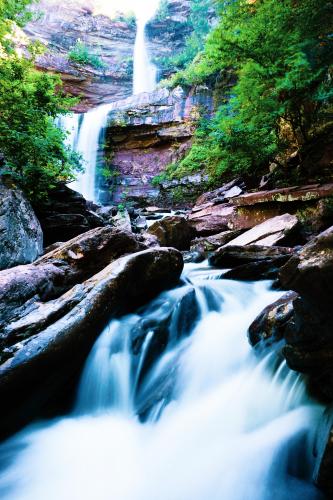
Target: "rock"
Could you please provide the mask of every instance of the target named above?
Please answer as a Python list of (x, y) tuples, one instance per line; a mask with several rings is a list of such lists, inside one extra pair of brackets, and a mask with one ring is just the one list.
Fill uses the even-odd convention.
[(128, 211), (125, 209), (123, 210), (118, 210), (118, 212), (116, 216), (112, 218), (113, 225), (119, 229), (122, 230), (130, 232), (132, 231), (132, 226), (130, 218)]
[(260, 342), (264, 342), (266, 345), (270, 345), (283, 339), (285, 335), (286, 326), (293, 315), (293, 301), (297, 298), (298, 294), (294, 292), (287, 292), (279, 299), (272, 304), (268, 305), (257, 317), (250, 326), (248, 332), (249, 341), (253, 347)]
[(230, 224), (234, 217), (236, 216), (237, 212), (236, 208), (228, 204), (221, 204), (219, 205), (210, 205), (205, 208), (200, 207), (200, 211), (192, 211), (189, 217), (189, 222), (197, 236), (209, 236), (217, 233), (224, 232), (231, 229)]
[(292, 248), (286, 247), (276, 247), (253, 245), (244, 246), (232, 245), (229, 244), (222, 247), (209, 257), (209, 263), (216, 267), (223, 268), (227, 268), (260, 261), (270, 261), (276, 259), (284, 259), (284, 263), (293, 255), (294, 251)]
[(237, 230), (233, 231), (224, 231), (220, 233), (211, 236), (199, 238), (195, 238), (195, 239), (191, 241), (191, 250), (195, 251), (200, 250), (207, 252), (216, 250), (237, 237), (242, 234), (243, 230)]
[(237, 196), (242, 193), (245, 188), (243, 181), (241, 179), (237, 178), (228, 183), (213, 191), (207, 192), (201, 195), (196, 201), (195, 206), (198, 206), (206, 204), (215, 200), (225, 200), (232, 197)]
[(298, 217), (288, 214), (284, 214), (267, 220), (247, 231), (227, 244), (232, 246), (239, 245), (239, 246), (252, 245), (270, 246), (277, 245), (288, 245), (300, 243), (299, 224)]
[(147, 219), (143, 216), (138, 216), (134, 221), (133, 226), (136, 232), (140, 232), (145, 230), (146, 228), (147, 230)]
[(103, 218), (90, 210), (91, 207), (82, 195), (62, 184), (60, 184), (50, 192), (48, 198), (42, 202), (34, 203), (34, 207), (37, 216), (41, 224), (44, 236), (44, 245), (47, 246), (59, 241), (67, 241), (91, 229), (105, 225)]
[(161, 246), (171, 246), (180, 250), (185, 250), (189, 249), (191, 240), (193, 235), (192, 229), (185, 218), (181, 216), (167, 216), (161, 220), (157, 221), (148, 229), (148, 233), (157, 237)]
[(311, 200), (318, 200), (333, 195), (333, 183), (324, 185), (316, 184), (305, 186), (297, 186), (277, 189), (269, 191), (262, 191), (244, 194), (233, 199), (233, 203), (237, 206), (246, 206), (258, 204), (275, 202), (280, 203), (287, 203), (299, 201), (307, 202)]
[(20, 264), (31, 263), (43, 252), (43, 236), (41, 227), (31, 206), (20, 189), (14, 186), (10, 186), (10, 180), (1, 182), (0, 180), (0, 270), (9, 268)]
[(245, 281), (268, 280), (276, 280), (278, 277), (278, 273), (281, 267), (286, 261), (288, 257), (284, 256), (282, 257), (278, 257), (271, 259), (261, 261), (257, 261), (246, 264), (241, 265), (227, 271), (220, 276), (225, 279), (229, 279)]
[(300, 294), (299, 298), (294, 301), (294, 319), (290, 323), (286, 332), (286, 345), (284, 349), (284, 354), (288, 364), (293, 369), (308, 374), (310, 390), (318, 398), (325, 401), (333, 402), (333, 315), (331, 298), (333, 291), (333, 226), (316, 237), (289, 260), (281, 269), (279, 275), (280, 281), (285, 288), (294, 290)]
[(16, 320), (29, 312), (36, 307), (36, 303), (56, 298), (76, 284), (81, 282), (100, 271), (113, 260), (125, 254), (137, 251), (146, 247), (136, 239), (133, 234), (120, 231), (109, 227), (96, 228), (65, 243), (51, 252), (45, 255), (32, 264), (13, 268), (0, 272), (0, 346), (6, 344), (8, 338), (3, 330), (8, 322)]
[(106, 151), (112, 152), (112, 169), (119, 174), (109, 180), (101, 181), (101, 191), (109, 191), (112, 186), (112, 197), (114, 203), (121, 203), (125, 194), (127, 200), (142, 208), (149, 206), (169, 206), (177, 204), (177, 195), (174, 201), (173, 192), (179, 196), (181, 190), (181, 200), (186, 200), (186, 195), (196, 196), (202, 189), (202, 175), (194, 175), (178, 180), (156, 182), (156, 177), (163, 173), (167, 165), (178, 161), (184, 157), (190, 147), (199, 117), (198, 108), (204, 109), (208, 116), (212, 113), (213, 107), (212, 90), (206, 86), (198, 86), (188, 89), (179, 88), (171, 89), (161, 88), (149, 93), (138, 94), (125, 99), (113, 102), (111, 106), (105, 138)]
[[(110, 318), (130, 311), (142, 304), (167, 287), (175, 285), (180, 276), (183, 265), (181, 255), (176, 249), (150, 249), (116, 260), (97, 274), (67, 292), (60, 300), (69, 304), (64, 314), (33, 336), (14, 345), (9, 358), (0, 367), (0, 397), (2, 404), (7, 410), (0, 415), (2, 433), (11, 432), (41, 411), (41, 407), (49, 404), (45, 397), (55, 401), (59, 398), (63, 398), (72, 379), (76, 377), (96, 337)], [(44, 392), (51, 383), (53, 392)], [(40, 396), (44, 393), (44, 400)]]
[(104, 223), (108, 225), (112, 225), (113, 224), (112, 219), (117, 215), (118, 211), (117, 207), (111, 206), (103, 206), (98, 208), (96, 211), (97, 215), (98, 215), (103, 219)]
[(204, 261), (205, 259), (205, 254), (199, 251), (184, 251), (183, 253), (182, 251), (183, 259), (184, 263), (200, 263)]

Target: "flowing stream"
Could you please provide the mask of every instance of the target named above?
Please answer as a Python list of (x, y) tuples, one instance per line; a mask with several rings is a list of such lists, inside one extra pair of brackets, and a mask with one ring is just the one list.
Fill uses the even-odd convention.
[(1, 446), (0, 455), (3, 460), (0, 484), (0, 497), (4, 500), (312, 500), (323, 498), (311, 484), (313, 435), (321, 410), (308, 399), (301, 376), (290, 371), (275, 352), (255, 351), (249, 347), (246, 334), (249, 324), (262, 309), (280, 296), (280, 292), (270, 290), (270, 282), (246, 283), (219, 279), (220, 272), (202, 264), (187, 264), (179, 287), (164, 293), (134, 314), (111, 320), (95, 343), (83, 372), (75, 406), (72, 413), (66, 417), (30, 427)]

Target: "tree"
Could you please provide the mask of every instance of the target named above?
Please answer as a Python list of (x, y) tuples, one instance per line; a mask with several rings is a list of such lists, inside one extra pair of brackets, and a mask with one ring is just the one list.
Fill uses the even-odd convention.
[(65, 96), (62, 91), (61, 79), (57, 76), (37, 71), (34, 66), (34, 60), (40, 49), (39, 45), (30, 47), (29, 57), (21, 57), (16, 53), (12, 35), (17, 25), (21, 25), (31, 16), (25, 9), (28, 4), (27, 0), (0, 0), (0, 150), (4, 158), (3, 162), (2, 173), (10, 174), (23, 188), (29, 197), (36, 199), (46, 196), (48, 191), (59, 181), (67, 181), (73, 179), (76, 171), (81, 169), (79, 156), (64, 145), (65, 133), (55, 126), (55, 118), (60, 114), (67, 113), (69, 109), (76, 101)]
[[(219, 175), (224, 172), (254, 171), (290, 146), (301, 149), (312, 140), (318, 131), (330, 122), (333, 95), (332, 86), (333, 41), (332, 30), (333, 6), (330, 0), (262, 0), (251, 1), (245, 0), (223, 1), (219, 0), (219, 23), (209, 36), (204, 50), (179, 76), (179, 80), (189, 84), (199, 83), (230, 67), (237, 77), (237, 83), (231, 90), (228, 101), (221, 104), (216, 116), (206, 129), (205, 139), (199, 136), (194, 148), (185, 160), (185, 164), (199, 156), (198, 148), (202, 147), (210, 151), (210, 164), (215, 174)], [(200, 168), (200, 163), (196, 161), (196, 168)]]

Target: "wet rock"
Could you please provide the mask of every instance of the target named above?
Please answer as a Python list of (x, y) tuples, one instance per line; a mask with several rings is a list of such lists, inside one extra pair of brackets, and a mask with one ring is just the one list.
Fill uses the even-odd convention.
[(299, 243), (301, 239), (299, 231), (299, 222), (296, 216), (288, 214), (284, 214), (267, 220), (264, 222), (252, 228), (233, 240), (227, 243), (227, 245), (259, 245), (263, 246), (284, 245), (295, 245)]
[(105, 225), (103, 218), (91, 210), (88, 202), (84, 199), (82, 195), (64, 185), (60, 184), (50, 192), (47, 200), (38, 203), (34, 205), (34, 209), (42, 227), (44, 238), (44, 245), (48, 246), (58, 241), (67, 241), (91, 229)]
[(135, 231), (136, 232), (140, 232), (145, 230), (146, 228), (147, 230), (147, 219), (143, 216), (139, 216), (134, 220), (133, 225), (133, 227)]
[[(110, 317), (128, 312), (151, 298), (163, 289), (175, 284), (179, 278), (183, 267), (181, 255), (176, 249), (149, 249), (117, 260), (89, 279), (66, 293), (66, 298), (75, 297), (78, 302), (63, 316), (35, 335), (14, 345), (9, 359), (0, 366), (0, 398), (7, 411), (0, 416), (2, 434), (16, 428), (41, 411), (41, 407), (48, 403), (47, 398), (56, 399), (66, 391), (68, 385), (80, 370), (94, 340)], [(52, 393), (45, 391), (48, 385), (52, 384)]]
[(293, 255), (294, 251), (292, 248), (286, 247), (275, 247), (255, 245), (241, 246), (228, 244), (218, 249), (215, 253), (210, 256), (209, 261), (210, 264), (216, 267), (227, 268), (260, 261), (261, 262), (284, 259), (284, 263)]
[(320, 424), (317, 429), (315, 449), (314, 452), (316, 459), (315, 458), (314, 481), (327, 494), (327, 498), (333, 498), (333, 482), (332, 478), (333, 458), (333, 407), (329, 406), (325, 411), (321, 419)]
[(185, 250), (189, 249), (193, 234), (192, 230), (185, 217), (179, 216), (168, 216), (156, 222), (148, 229), (148, 233), (157, 237), (161, 246), (171, 246), (180, 250)]
[(229, 279), (245, 281), (268, 280), (276, 280), (278, 277), (278, 273), (281, 267), (286, 261), (289, 257), (284, 256), (280, 257), (277, 257), (273, 259), (269, 259), (261, 261), (257, 261), (250, 263), (237, 266), (223, 273), (221, 277), (225, 279)]
[(200, 263), (204, 261), (205, 260), (205, 256), (204, 253), (196, 250), (192, 250), (194, 251), (186, 251), (182, 252), (183, 256), (184, 263)]
[(292, 369), (308, 374), (310, 387), (315, 396), (326, 401), (333, 401), (333, 315), (331, 298), (333, 293), (333, 226), (316, 237), (291, 258), (281, 269), (279, 275), (280, 281), (285, 288), (294, 290), (300, 294), (300, 298), (294, 300), (294, 320), (289, 325), (286, 335), (287, 344), (284, 349), (284, 354), (289, 365)]
[(277, 342), (284, 338), (287, 325), (293, 314), (293, 301), (297, 298), (298, 294), (294, 292), (288, 292), (272, 304), (268, 305), (256, 318), (250, 326), (248, 332), (249, 342), (254, 346), (260, 342), (264, 342), (267, 345)]
[(228, 204), (213, 205), (209, 204), (209, 206), (200, 207), (201, 210), (192, 212), (189, 217), (189, 222), (197, 236), (210, 236), (231, 229), (230, 224), (233, 219), (237, 214), (236, 208)]
[(76, 284), (81, 282), (94, 274), (122, 255), (140, 250), (145, 246), (138, 241), (134, 235), (111, 228), (107, 227), (94, 229), (69, 241), (42, 257), (32, 264), (13, 268), (0, 272), (0, 345), (6, 343), (7, 335), (2, 329), (11, 321), (16, 321), (37, 307), (37, 304), (57, 297)]
[(30, 204), (22, 192), (9, 181), (0, 181), (0, 270), (10, 268), (22, 264), (34, 262), (43, 251), (43, 233), (39, 222)]

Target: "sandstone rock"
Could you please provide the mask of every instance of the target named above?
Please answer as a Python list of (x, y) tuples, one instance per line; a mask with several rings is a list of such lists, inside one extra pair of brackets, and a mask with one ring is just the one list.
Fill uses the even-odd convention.
[(207, 192), (201, 195), (196, 201), (195, 206), (199, 206), (211, 202), (218, 200), (224, 200), (238, 195), (244, 191), (245, 185), (241, 179), (237, 178), (228, 183), (213, 191)]
[(297, 186), (277, 189), (269, 191), (262, 191), (244, 194), (233, 199), (233, 204), (240, 206), (245, 206), (273, 202), (284, 203), (288, 202), (316, 200), (333, 195), (333, 183), (324, 185), (316, 184), (305, 186)]
[(156, 222), (148, 229), (148, 233), (157, 237), (161, 246), (171, 246), (180, 250), (185, 250), (189, 249), (191, 240), (193, 233), (191, 228), (185, 218), (181, 216), (168, 216)]
[(2, 433), (12, 430), (37, 413), (44, 401), (38, 396), (45, 391), (47, 384), (52, 384), (52, 395), (48, 396), (55, 399), (68, 390), (68, 385), (80, 370), (85, 358), (94, 340), (110, 317), (128, 312), (154, 296), (163, 289), (176, 283), (180, 276), (183, 266), (181, 254), (177, 250), (164, 248), (147, 250), (117, 260), (83, 283), (70, 290), (60, 301), (68, 303), (68, 310), (59, 318), (53, 318), (53, 322), (33, 336), (13, 346), (8, 359), (0, 367), (0, 398), (6, 410), (0, 417)]
[(58, 185), (55, 189), (51, 191), (47, 200), (34, 205), (37, 216), (41, 224), (44, 236), (44, 245), (48, 246), (58, 241), (67, 241), (91, 229), (105, 225), (103, 218), (91, 211), (89, 203), (84, 199), (82, 195), (64, 185)]
[(31, 263), (43, 252), (43, 236), (41, 227), (31, 206), (21, 191), (14, 186), (7, 186), (5, 181), (0, 183), (0, 270), (12, 267), (20, 264)]
[(202, 208), (197, 212), (192, 212), (189, 217), (189, 222), (197, 235), (202, 236), (208, 236), (232, 229), (228, 226), (237, 212), (236, 208), (227, 204), (221, 204), (219, 205), (210, 205), (206, 208)]
[(195, 251), (196, 250), (201, 250), (206, 252), (208, 251), (212, 251), (216, 250), (237, 237), (242, 234), (243, 230), (235, 230), (233, 231), (224, 231), (220, 233), (211, 236), (199, 238), (195, 238), (195, 239), (191, 241), (191, 250)]
[(0, 345), (4, 345), (7, 340), (6, 334), (2, 331), (8, 322), (18, 319), (36, 308), (36, 303), (52, 299), (57, 297), (76, 284), (81, 282), (107, 266), (111, 261), (125, 254), (137, 251), (144, 248), (143, 244), (138, 242), (134, 235), (111, 228), (107, 227), (94, 229), (69, 241), (42, 257), (32, 264), (13, 268), (0, 272)]
[(298, 232), (299, 224), (297, 217), (289, 214), (284, 214), (265, 221), (227, 243), (227, 245), (257, 245), (266, 246), (295, 244), (299, 242), (300, 237)]
[(249, 341), (253, 346), (260, 342), (264, 342), (266, 346), (276, 342), (284, 338), (286, 327), (293, 314), (293, 301), (299, 296), (294, 292), (287, 292), (279, 299), (272, 304), (268, 305), (257, 317), (250, 326), (248, 332)]
[(182, 252), (183, 258), (184, 263), (199, 263), (204, 261), (205, 260), (205, 256), (203, 252), (198, 251), (194, 250), (195, 251), (186, 251)]

